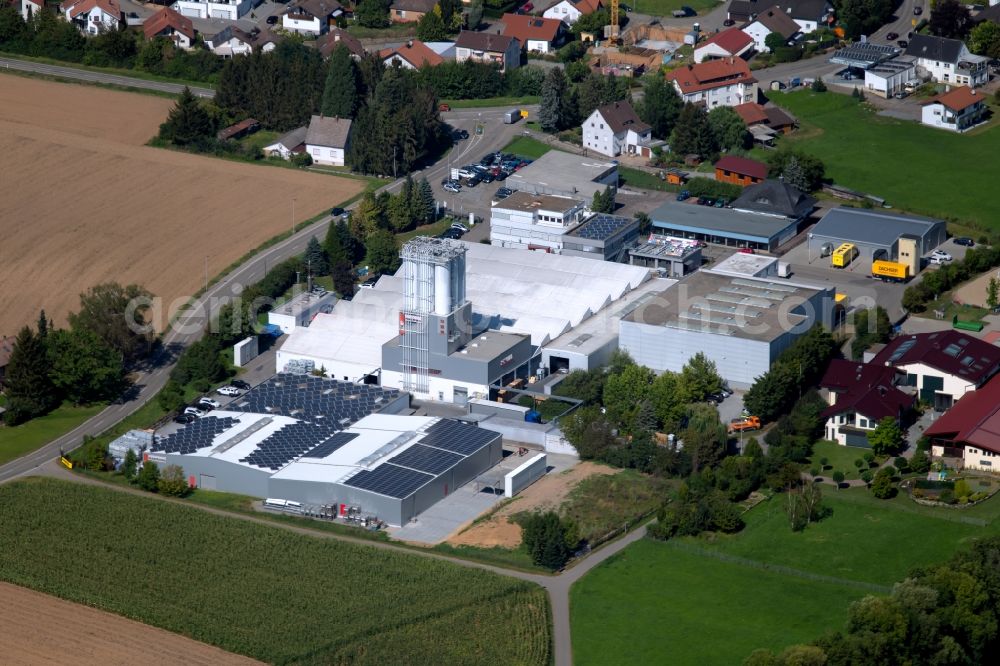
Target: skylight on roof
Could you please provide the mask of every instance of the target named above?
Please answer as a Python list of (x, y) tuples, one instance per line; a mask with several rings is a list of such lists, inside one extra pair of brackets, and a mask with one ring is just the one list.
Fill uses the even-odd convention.
[(962, 348), (958, 345), (953, 343), (947, 346), (943, 351), (943, 353), (952, 357), (957, 357)]

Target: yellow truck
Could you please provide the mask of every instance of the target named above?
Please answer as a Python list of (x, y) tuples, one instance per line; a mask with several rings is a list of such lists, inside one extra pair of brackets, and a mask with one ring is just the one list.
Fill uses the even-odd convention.
[(873, 277), (886, 282), (905, 282), (911, 277), (908, 265), (896, 262), (892, 262), (883, 260), (877, 260), (872, 263), (871, 272)]
[(843, 268), (849, 265), (858, 254), (858, 250), (854, 244), (850, 243), (844, 243), (835, 249), (831, 256), (831, 265), (836, 268)]

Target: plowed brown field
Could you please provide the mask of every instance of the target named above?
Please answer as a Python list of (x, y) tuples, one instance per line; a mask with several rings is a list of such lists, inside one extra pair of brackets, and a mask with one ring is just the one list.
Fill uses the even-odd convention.
[(35, 321), (41, 307), (59, 324), (78, 305), (80, 293), (101, 282), (139, 283), (164, 300), (165, 310), (174, 299), (187, 297), (203, 285), (207, 256), (209, 276), (216, 274), (251, 249), (290, 227), (293, 208), (299, 221), (308, 218), (361, 192), (363, 181), (228, 161), (143, 146), (164, 121), (173, 101), (156, 97), (0, 74), (0, 334), (13, 335), (21, 325)]
[(213, 666), (248, 665), (261, 663), (178, 635), (102, 611), (65, 601), (14, 585), (0, 582), (0, 662), (11, 665), (53, 665), (96, 666), (138, 664), (145, 666), (166, 666), (176, 664)]

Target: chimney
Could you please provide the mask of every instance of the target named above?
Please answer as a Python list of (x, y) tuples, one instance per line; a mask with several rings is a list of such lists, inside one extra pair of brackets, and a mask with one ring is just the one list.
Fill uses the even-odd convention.
[(412, 48), (413, 46), (413, 42), (412, 40), (408, 40), (407, 45), (408, 48)]

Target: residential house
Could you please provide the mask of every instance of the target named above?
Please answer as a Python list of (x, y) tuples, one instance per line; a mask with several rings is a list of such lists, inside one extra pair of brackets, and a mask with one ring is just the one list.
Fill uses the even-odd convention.
[(801, 27), (784, 11), (780, 7), (775, 5), (759, 13), (747, 24), (742, 27), (743, 31), (752, 37), (757, 51), (765, 53), (772, 51), (765, 43), (768, 36), (773, 33), (779, 34), (787, 44), (797, 36), (801, 34)]
[(802, 220), (810, 214), (818, 202), (815, 198), (782, 181), (774, 180), (764, 180), (763, 182), (746, 187), (741, 195), (731, 203), (731, 208), (739, 212), (749, 213), (793, 220)]
[(545, 18), (561, 20), (565, 25), (570, 26), (576, 22), (580, 17), (591, 14), (601, 8), (602, 4), (601, 0), (558, 0), (557, 2), (546, 9), (542, 15)]
[(503, 35), (516, 38), (527, 52), (546, 54), (558, 47), (562, 41), (565, 25), (559, 20), (519, 14), (505, 13), (501, 20), (504, 26), (502, 31)]
[(986, 21), (990, 21), (996, 24), (1000, 25), (1000, 2), (996, 2), (973, 15), (972, 20), (976, 24)]
[(147, 41), (161, 36), (170, 40), (179, 48), (186, 50), (192, 49), (196, 33), (191, 19), (180, 14), (169, 7), (165, 7), (147, 19), (141, 27)]
[(205, 38), (206, 46), (215, 54), (225, 58), (241, 55), (248, 55), (257, 50), (266, 53), (274, 49), (281, 38), (268, 30), (255, 29), (248, 33), (238, 28), (232, 26), (228, 26), (217, 34)]
[(905, 427), (911, 420), (916, 397), (899, 389), (897, 384), (900, 379), (900, 372), (892, 366), (867, 364), (841, 359), (833, 359), (820, 382), (821, 391), (829, 406), (820, 415), (826, 419), (825, 438), (841, 445), (869, 447), (867, 437), (884, 417), (891, 417)]
[(786, 134), (792, 131), (796, 125), (796, 121), (782, 109), (772, 105), (764, 106), (755, 102), (737, 105), (733, 108), (751, 131), (757, 126), (769, 128), (775, 134), (779, 133)]
[(0, 389), (4, 388), (4, 384), (6, 369), (9, 363), (10, 357), (13, 352), (15, 338), (4, 336), (0, 340)]
[(86, 34), (94, 35), (111, 30), (118, 30), (124, 23), (124, 15), (117, 0), (67, 0), (59, 6), (66, 20), (77, 26), (80, 31)]
[(673, 83), (684, 102), (702, 103), (709, 109), (719, 106), (732, 106), (757, 101), (757, 81), (752, 74), (746, 62), (740, 58), (732, 57), (683, 66), (667, 73), (666, 78)]
[(344, 166), (346, 151), (349, 145), (352, 120), (343, 118), (333, 118), (313, 115), (308, 126), (305, 140), (306, 150), (312, 158), (314, 164), (337, 166)]
[(403, 69), (419, 69), (425, 66), (435, 66), (443, 63), (444, 59), (420, 40), (412, 39), (400, 46), (387, 48), (379, 51), (379, 57), (387, 67), (398, 63)]
[(615, 157), (622, 154), (649, 156), (652, 139), (650, 126), (640, 120), (630, 103), (625, 101), (611, 103), (598, 108), (584, 121), (582, 129), (583, 148), (611, 157)]
[(455, 57), (457, 62), (463, 62), (468, 60), (499, 65), (502, 72), (520, 66), (521, 46), (520, 41), (512, 36), (462, 30), (455, 42)]
[(304, 126), (295, 129), (285, 134), (279, 138), (275, 142), (264, 147), (263, 152), (267, 157), (278, 156), (288, 161), (293, 155), (305, 152), (306, 148), (305, 142), (308, 128)]
[(254, 4), (253, 0), (177, 0), (172, 6), (177, 11), (184, 16), (203, 19), (218, 18), (235, 21), (245, 17), (251, 10)]
[(432, 11), (438, 0), (394, 0), (390, 6), (390, 19), (395, 23), (417, 22), (427, 13)]
[(286, 31), (309, 35), (318, 35), (325, 34), (329, 29), (331, 25), (335, 25), (335, 19), (345, 13), (342, 5), (336, 0), (295, 0), (288, 8), (282, 18), (282, 26)]
[(986, 96), (966, 86), (961, 86), (922, 102), (922, 111), (921, 122), (925, 125), (959, 132), (963, 132), (972, 128), (987, 118)]
[(748, 56), (752, 54), (755, 42), (751, 36), (736, 27), (732, 27), (712, 35), (703, 42), (695, 46), (694, 53), (694, 62), (700, 63), (711, 59)]
[(23, 20), (28, 21), (30, 17), (38, 14), (45, 6), (45, 0), (21, 0), (20, 5), (20, 12)]
[(983, 385), (1000, 370), (1000, 348), (961, 331), (947, 330), (938, 332), (899, 336), (894, 339), (872, 359), (872, 363), (883, 365), (892, 365), (906, 372), (905, 384), (917, 390), (920, 401), (931, 405), (936, 411), (945, 411), (964, 395)]
[(940, 456), (949, 455), (962, 456), (964, 468), (993, 472), (1000, 470), (1000, 378), (993, 378), (977, 390), (964, 395), (946, 412), (925, 430), (924, 435), (931, 440), (931, 455)]
[(727, 155), (720, 158), (715, 164), (715, 180), (739, 185), (744, 187), (762, 182), (767, 178), (768, 168), (766, 164), (750, 159), (731, 155)]
[(916, 59), (917, 76), (937, 82), (976, 87), (988, 83), (988, 58), (972, 54), (961, 40), (918, 34), (914, 34), (909, 41), (905, 54)]
[(328, 32), (320, 36), (315, 42), (315, 46), (320, 52), (324, 58), (329, 58), (337, 46), (344, 45), (350, 53), (353, 59), (360, 60), (365, 54), (365, 50), (360, 40), (355, 37), (345, 30), (338, 27), (331, 27)]
[[(834, 18), (834, 10), (832, 4), (826, 0), (781, 0), (775, 5), (785, 12), (800, 27), (800, 31), (804, 34), (810, 33), (825, 25), (832, 25)], [(737, 22), (749, 22), (772, 4), (773, 0), (732, 0), (727, 7), (727, 18)]]

